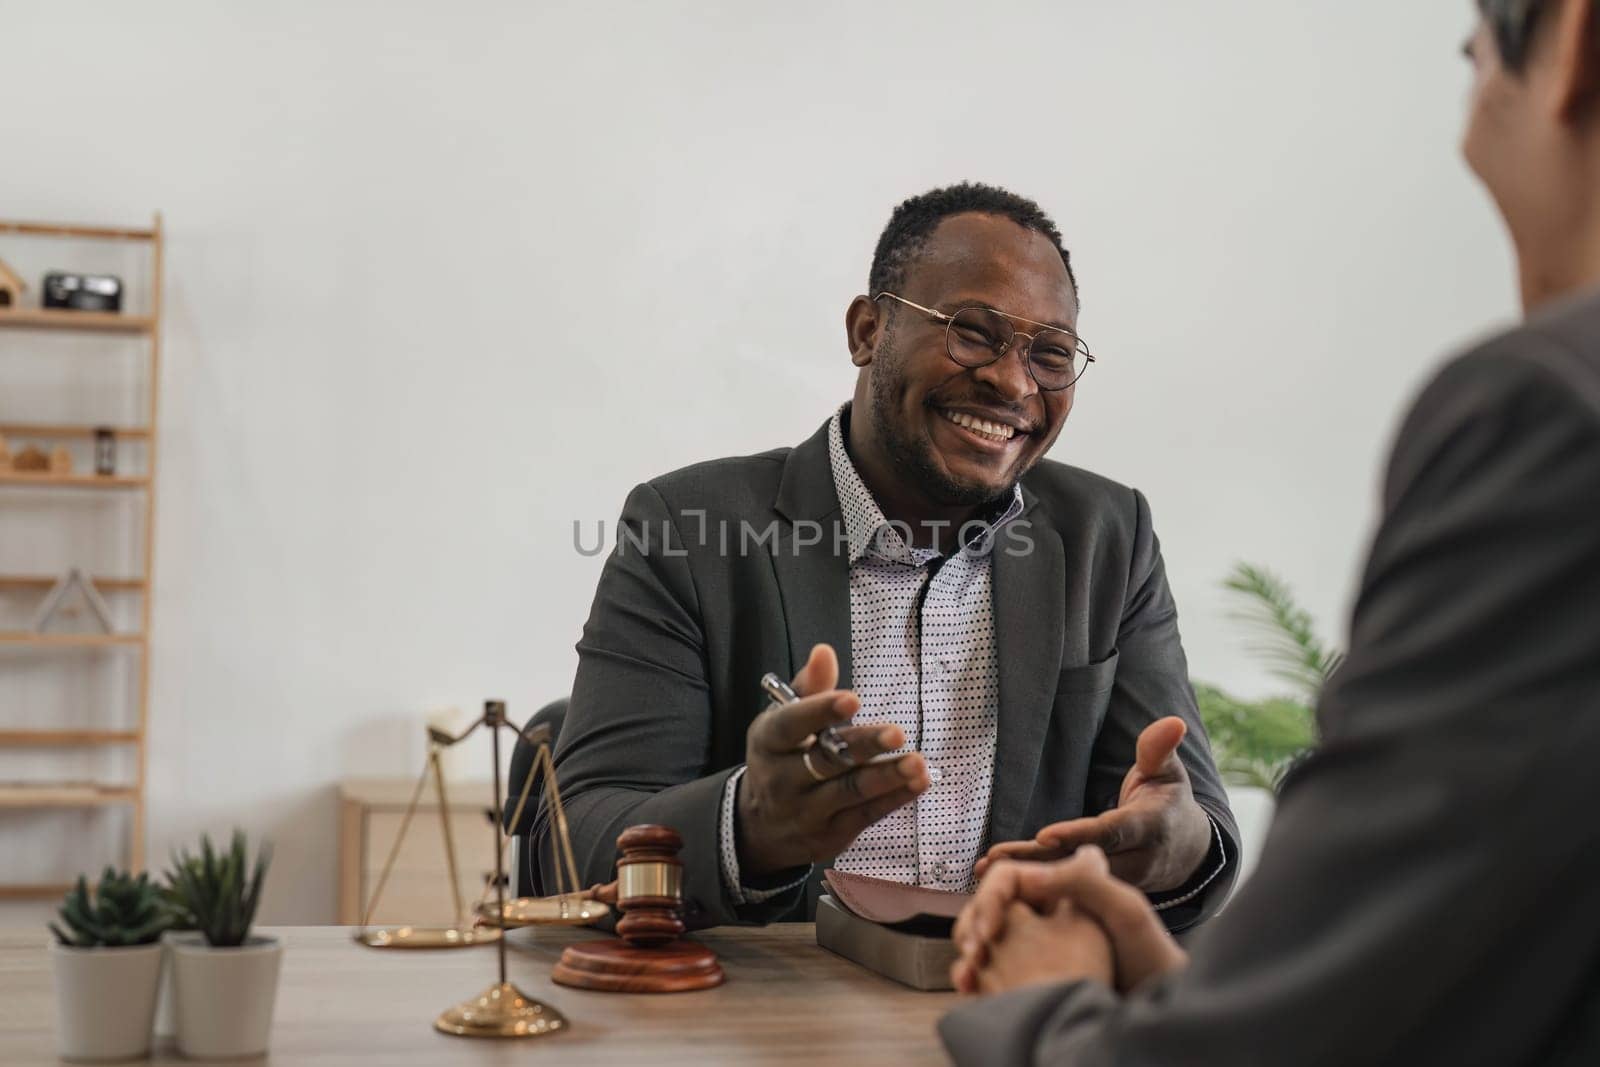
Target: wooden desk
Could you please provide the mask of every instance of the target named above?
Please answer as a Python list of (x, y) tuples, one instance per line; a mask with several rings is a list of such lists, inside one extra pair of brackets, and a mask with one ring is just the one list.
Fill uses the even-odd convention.
[[(272, 1063), (321, 1065), (564, 1064), (710, 1065), (773, 1062), (876, 1065), (947, 1062), (934, 1029), (935, 1020), (956, 1001), (954, 994), (913, 992), (816, 947), (811, 925), (788, 924), (761, 929), (728, 928), (695, 935), (719, 953), (728, 981), (713, 991), (652, 996), (594, 993), (554, 985), (548, 975), (564, 943), (598, 935), (595, 931), (525, 930), (512, 933), (508, 965), (511, 979), (530, 995), (560, 1008), (572, 1026), (568, 1032), (544, 1038), (501, 1042), (445, 1037), (431, 1029), (438, 1012), (480, 991), (496, 979), (493, 948), (421, 952), (369, 949), (354, 943), (346, 927), (293, 927), (271, 931), (287, 939), (270, 1056)], [(9, 1065), (55, 1064), (55, 1004), (45, 930), (0, 929), (0, 1059)], [(168, 1049), (157, 1052), (156, 1063), (186, 1063)]]

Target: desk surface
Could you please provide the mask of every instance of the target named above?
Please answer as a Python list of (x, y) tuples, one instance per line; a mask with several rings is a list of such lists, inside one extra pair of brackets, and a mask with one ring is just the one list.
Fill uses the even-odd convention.
[[(934, 1028), (935, 1020), (954, 1003), (954, 994), (910, 991), (815, 946), (812, 925), (787, 924), (760, 929), (726, 928), (695, 935), (719, 954), (728, 980), (713, 991), (648, 996), (586, 992), (554, 985), (548, 976), (563, 944), (598, 933), (560, 929), (514, 931), (509, 941), (508, 975), (526, 994), (556, 1006), (572, 1024), (567, 1032), (544, 1038), (500, 1042), (446, 1037), (431, 1029), (438, 1012), (483, 990), (496, 979), (496, 953), (491, 947), (428, 952), (369, 949), (353, 942), (348, 927), (294, 927), (271, 930), (287, 942), (269, 1060), (275, 1063), (421, 1065), (450, 1064), (695, 1064), (786, 1062), (897, 1064), (946, 1062)], [(55, 1063), (55, 1001), (45, 931), (0, 929), (0, 1059), (9, 1064)], [(186, 1063), (168, 1048), (154, 1062)]]

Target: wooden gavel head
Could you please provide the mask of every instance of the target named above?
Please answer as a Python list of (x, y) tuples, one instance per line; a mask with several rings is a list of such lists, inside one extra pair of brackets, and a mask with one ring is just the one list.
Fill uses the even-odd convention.
[(682, 918), (682, 864), (678, 857), (682, 844), (681, 836), (670, 828), (657, 825), (641, 825), (628, 828), (618, 837), (618, 907), (624, 914), (615, 927), (618, 936), (631, 945), (644, 948), (664, 945), (677, 939), (686, 930)]

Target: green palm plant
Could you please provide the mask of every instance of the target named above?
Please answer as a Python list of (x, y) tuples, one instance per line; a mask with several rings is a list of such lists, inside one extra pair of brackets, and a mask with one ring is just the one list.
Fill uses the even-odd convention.
[(1243, 603), (1233, 616), (1251, 626), (1258, 636), (1250, 649), (1263, 657), (1272, 675), (1292, 688), (1289, 694), (1258, 701), (1244, 701), (1206, 683), (1194, 683), (1200, 712), (1224, 778), (1235, 783), (1276, 790), (1293, 764), (1316, 743), (1315, 707), (1324, 686), (1342, 661), (1342, 654), (1319, 639), (1310, 615), (1297, 604), (1287, 584), (1267, 569), (1240, 562), (1224, 582), (1225, 588), (1239, 595)]
[(1265, 656), (1274, 675), (1294, 687), (1297, 695), (1308, 705), (1316, 704), (1323, 687), (1342, 661), (1342, 653), (1324, 644), (1317, 635), (1310, 615), (1298, 606), (1287, 584), (1271, 572), (1247, 563), (1239, 563), (1224, 583), (1224, 587), (1241, 595), (1246, 601), (1235, 617), (1255, 626), (1260, 636), (1252, 650)]
[(182, 852), (175, 855), (167, 879), (170, 889), (169, 906), (180, 918), (181, 923), (201, 932), (210, 946), (217, 947), (237, 947), (243, 945), (248, 937), (260, 899), (261, 888), (270, 859), (270, 846), (263, 845), (251, 870), (246, 838), (242, 831), (236, 830), (227, 852), (216, 851), (208, 836), (202, 835), (200, 855)]
[(85, 876), (80, 875), (75, 885), (67, 894), (58, 912), (66, 930), (52, 921), (48, 925), (61, 944), (72, 947), (122, 947), (149, 944), (157, 941), (171, 924), (158, 887), (143, 873), (135, 877), (107, 866), (91, 896)]

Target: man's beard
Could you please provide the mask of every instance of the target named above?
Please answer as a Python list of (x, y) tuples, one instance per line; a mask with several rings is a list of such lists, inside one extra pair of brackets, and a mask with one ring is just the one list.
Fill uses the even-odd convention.
[(928, 499), (945, 506), (987, 508), (1011, 497), (1015, 488), (1014, 482), (998, 492), (985, 485), (959, 481), (950, 477), (937, 463), (932, 444), (926, 437), (916, 438), (907, 432), (897, 398), (906, 391), (898, 353), (894, 352), (892, 333), (887, 333), (878, 347), (874, 362), (869, 400), (874, 424), (879, 431), (881, 443), (898, 472), (914, 483)]

